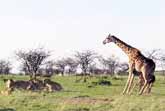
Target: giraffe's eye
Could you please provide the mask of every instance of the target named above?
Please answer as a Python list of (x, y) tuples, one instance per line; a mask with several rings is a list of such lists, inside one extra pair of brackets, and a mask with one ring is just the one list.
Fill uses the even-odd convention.
[(108, 37), (107, 40), (108, 42), (112, 42), (112, 39)]

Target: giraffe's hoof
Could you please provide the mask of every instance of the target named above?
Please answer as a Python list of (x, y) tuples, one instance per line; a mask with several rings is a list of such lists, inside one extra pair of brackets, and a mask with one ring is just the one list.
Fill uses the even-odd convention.
[(138, 93), (138, 95), (142, 95), (142, 93)]
[(120, 94), (124, 95), (127, 93), (123, 92)]
[(133, 93), (128, 93), (128, 95), (131, 95)]

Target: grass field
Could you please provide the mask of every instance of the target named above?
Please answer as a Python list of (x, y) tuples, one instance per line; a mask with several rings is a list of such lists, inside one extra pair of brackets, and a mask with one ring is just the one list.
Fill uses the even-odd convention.
[[(90, 79), (85, 83), (81, 82), (75, 83), (76, 77), (73, 77), (75, 76), (65, 77), (54, 76), (53, 75), (52, 80), (58, 82), (63, 86), (64, 90), (59, 92), (52, 93), (40, 92), (34, 92), (19, 90), (14, 91), (11, 95), (7, 96), (3, 95), (0, 95), (0, 111), (165, 111), (165, 81), (162, 76), (156, 76), (156, 81), (152, 90), (152, 93), (149, 95), (143, 95), (141, 96), (137, 95), (137, 90), (134, 91), (132, 95), (121, 95), (124, 86), (126, 81), (126, 77), (121, 77), (121, 79), (115, 79), (110, 77), (106, 78), (106, 80), (111, 81), (112, 85), (110, 86), (105, 86), (97, 85), (95, 86), (91, 83), (99, 81), (99, 78), (94, 77)], [(4, 88), (3, 78), (10, 78), (24, 80), (29, 78), (26, 76), (1, 76), (0, 79), (0, 90), (3, 90)], [(90, 87), (88, 86), (94, 86)]]

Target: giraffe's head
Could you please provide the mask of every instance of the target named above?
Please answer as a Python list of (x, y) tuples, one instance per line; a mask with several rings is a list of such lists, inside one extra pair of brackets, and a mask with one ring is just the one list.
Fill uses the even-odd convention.
[(106, 38), (103, 42), (103, 44), (110, 43), (111, 42), (115, 42), (115, 39), (113, 35), (109, 34), (107, 38), (106, 36)]

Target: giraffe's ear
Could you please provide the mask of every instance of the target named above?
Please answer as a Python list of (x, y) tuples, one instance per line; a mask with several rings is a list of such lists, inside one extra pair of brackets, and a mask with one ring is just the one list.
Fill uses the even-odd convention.
[(109, 34), (108, 37), (111, 37), (111, 34)]

